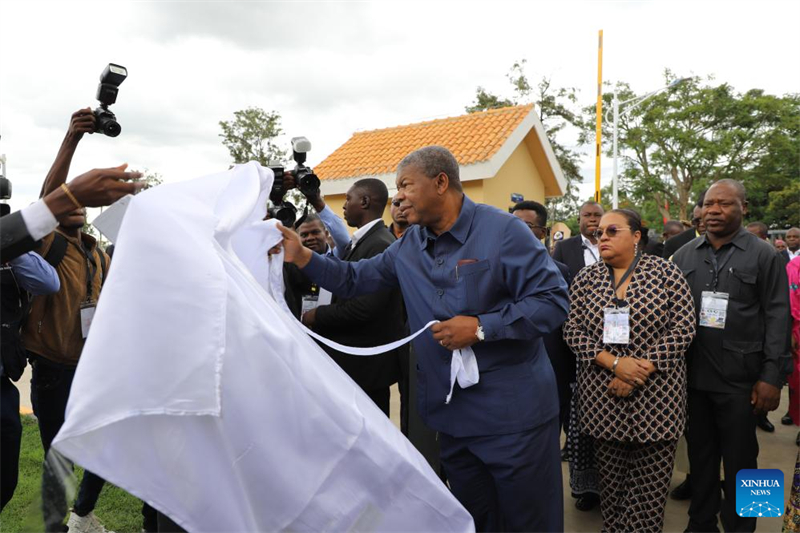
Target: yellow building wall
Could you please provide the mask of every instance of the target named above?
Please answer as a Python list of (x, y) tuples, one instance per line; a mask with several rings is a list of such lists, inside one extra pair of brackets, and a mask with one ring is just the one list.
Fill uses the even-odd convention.
[[(462, 183), (464, 191), (473, 201), (480, 203), (485, 203), (483, 199), (483, 180), (475, 180)], [(343, 206), (345, 198), (345, 194), (338, 194), (334, 195), (325, 195), (324, 200), (328, 206), (332, 209), (334, 213), (343, 218)], [(390, 206), (388, 203), (383, 216), (384, 223), (388, 226), (392, 223), (390, 212)], [(347, 227), (352, 235), (356, 228)]]
[(505, 211), (512, 206), (511, 193), (523, 194), (525, 200), (531, 200), (544, 203), (545, 197), (545, 187), (532, 157), (525, 143), (521, 143), (514, 151), (493, 179), (482, 180), (483, 186), (483, 203), (497, 207)]
[[(523, 194), (525, 200), (533, 200), (541, 203), (545, 202), (545, 186), (543, 181), (526, 144), (522, 142), (513, 152), (494, 178), (482, 180), (470, 180), (462, 183), (464, 191), (473, 201), (494, 206), (506, 211), (512, 206), (511, 193)], [(342, 217), (345, 194), (325, 195), (325, 201), (336, 214)], [(390, 209), (388, 204), (384, 212), (383, 220), (387, 225), (391, 224)], [(355, 228), (349, 228), (351, 235)]]

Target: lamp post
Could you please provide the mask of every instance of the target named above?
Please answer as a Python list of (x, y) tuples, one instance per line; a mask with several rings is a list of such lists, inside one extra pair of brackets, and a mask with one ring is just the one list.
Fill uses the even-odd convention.
[[(624, 115), (628, 113), (645, 101), (655, 95), (663, 91), (673, 87), (691, 78), (678, 78), (667, 85), (645, 95), (619, 102), (615, 88), (613, 93), (612, 108), (610, 111), (613, 113), (613, 170), (612, 180), (613, 202), (612, 204), (614, 209), (618, 209), (618, 136), (619, 120), (620, 114)], [(620, 112), (621, 107), (625, 107), (621, 114)], [(608, 122), (608, 117), (606, 114), (606, 119)]]

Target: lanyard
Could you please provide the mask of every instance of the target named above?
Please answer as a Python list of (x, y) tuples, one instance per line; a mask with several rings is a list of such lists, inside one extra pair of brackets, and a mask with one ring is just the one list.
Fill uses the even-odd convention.
[(735, 247), (731, 244), (729, 249), (720, 260), (722, 261), (718, 261), (716, 253), (709, 246), (708, 251), (714, 272), (714, 276), (712, 282), (712, 290), (716, 292), (719, 280), (719, 274), (731, 257)]
[(94, 254), (87, 251), (81, 242), (80, 245), (73, 243), (82, 253), (86, 259), (87, 265), (87, 269), (86, 273), (87, 277), (86, 281), (87, 287), (87, 296), (86, 300), (87, 302), (92, 300), (93, 291), (92, 282), (97, 272), (97, 265), (94, 260)]
[(607, 265), (609, 272), (610, 281), (614, 294), (614, 303), (617, 307), (618, 305), (625, 302), (621, 300), (617, 297), (617, 291), (620, 286), (624, 284), (627, 279), (631, 276), (641, 257), (641, 254), (637, 254), (634, 260), (625, 272), (618, 283), (615, 282), (614, 275), (614, 270), (611, 265)]

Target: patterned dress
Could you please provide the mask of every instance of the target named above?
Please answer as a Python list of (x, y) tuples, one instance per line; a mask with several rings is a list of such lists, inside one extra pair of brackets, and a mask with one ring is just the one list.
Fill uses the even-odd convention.
[[(578, 422), (582, 432), (594, 438), (601, 483), (601, 507), (606, 531), (660, 531), (663, 526), (663, 513), (672, 472), (677, 441), (684, 431), (686, 414), (686, 369), (685, 354), (695, 334), (695, 314), (693, 298), (679, 268), (671, 262), (655, 256), (644, 255), (640, 259), (630, 278), (625, 301), (630, 310), (630, 342), (626, 344), (603, 344), (604, 309), (614, 307), (615, 296), (608, 267), (601, 262), (582, 269), (572, 285), (570, 315), (564, 327), (565, 339), (580, 361), (577, 382)], [(594, 359), (603, 349), (619, 357), (635, 357), (651, 361), (658, 368), (643, 387), (636, 389), (625, 399), (609, 394), (608, 385), (615, 375), (595, 364)]]

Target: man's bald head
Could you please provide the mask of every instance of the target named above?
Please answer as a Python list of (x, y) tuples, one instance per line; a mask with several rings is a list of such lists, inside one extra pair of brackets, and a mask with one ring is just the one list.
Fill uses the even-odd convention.
[(787, 247), (790, 251), (795, 252), (800, 248), (800, 228), (792, 227), (786, 234), (785, 240)]

